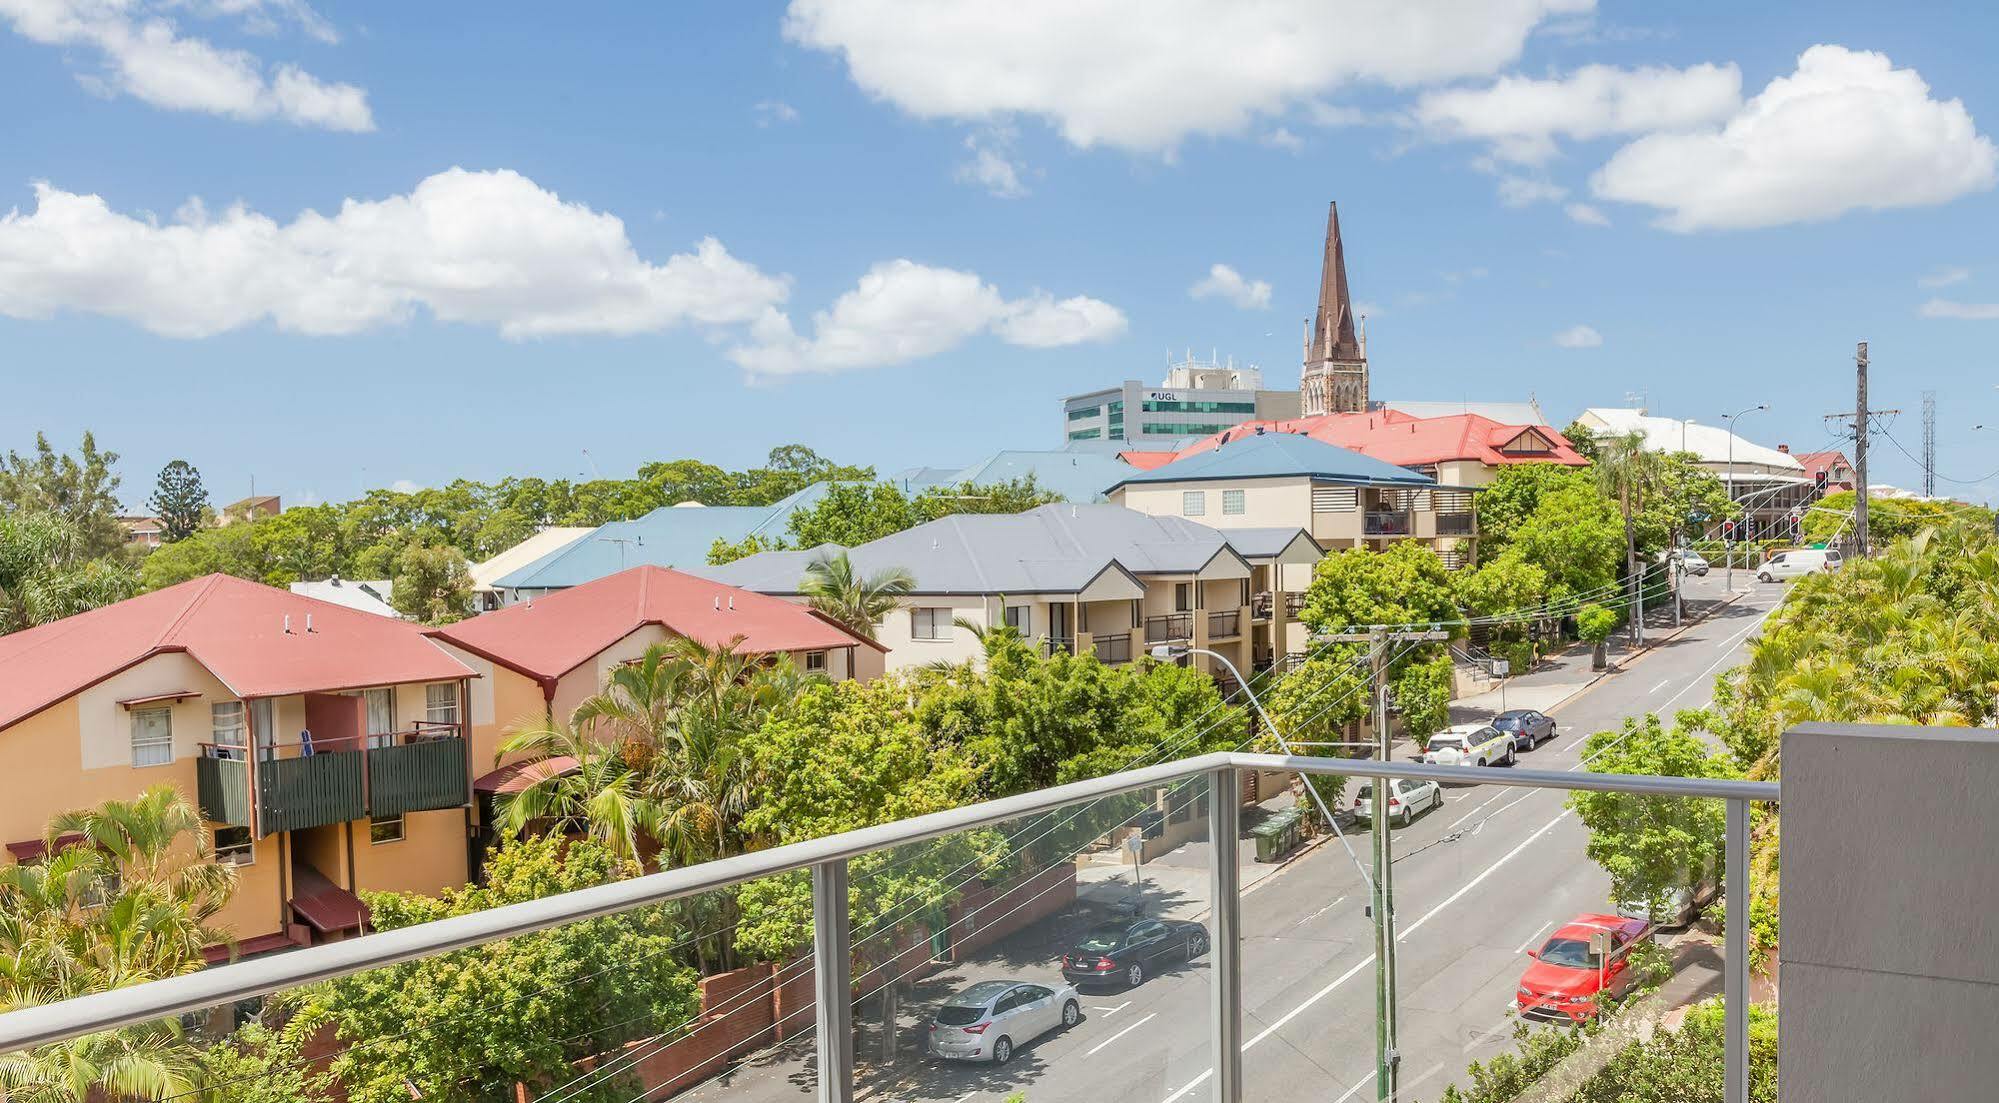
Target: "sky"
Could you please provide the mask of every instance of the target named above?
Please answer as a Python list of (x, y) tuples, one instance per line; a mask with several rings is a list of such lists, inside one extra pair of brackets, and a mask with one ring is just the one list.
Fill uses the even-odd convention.
[(85, 429), (122, 456), (123, 496), (137, 506), (165, 461), (193, 461), (220, 502), (256, 489), (298, 504), (465, 478), (623, 476), (650, 460), (690, 457), (741, 467), (792, 441), (880, 470), (968, 464), (1000, 448), (1058, 447), (1063, 396), (1162, 374), (1184, 349), (1263, 366), (1269, 386), (1296, 386), (1303, 322), (1314, 306), (1326, 202), (1339, 201), (1353, 293), (1365, 310), (1376, 398), (1538, 400), (1558, 427), (1587, 406), (1632, 405), (1712, 424), (1745, 407), (1743, 435), (1801, 451), (1840, 445), (1823, 415), (1852, 409), (1854, 342), (1871, 341), (1873, 405), (1901, 410), (1875, 438), (1875, 481), (1919, 485), (1922, 393), (1936, 392), (1939, 490), (1985, 501), (1999, 496), (1999, 425), (1999, 72), (1988, 64), (1999, 16), (1990, 4), (1633, 3), (1581, 0), (943, 0), (915, 6), (888, 0), (479, 7), (282, 0), (0, 0), (0, 448), (30, 449), (37, 430), (70, 447)]

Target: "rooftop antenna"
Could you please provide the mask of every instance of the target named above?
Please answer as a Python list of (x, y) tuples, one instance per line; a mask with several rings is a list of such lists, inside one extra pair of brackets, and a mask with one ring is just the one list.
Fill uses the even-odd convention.
[(1936, 471), (1935, 456), (1936, 434), (1936, 391), (1927, 391), (1922, 394), (1923, 438), (1922, 464), (1923, 468), (1923, 493), (1925, 497), (1936, 497)]

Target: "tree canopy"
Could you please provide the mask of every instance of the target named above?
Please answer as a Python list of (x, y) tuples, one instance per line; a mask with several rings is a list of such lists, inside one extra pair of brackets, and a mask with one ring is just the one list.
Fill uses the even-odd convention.
[(154, 492), (147, 504), (161, 523), (163, 540), (170, 543), (184, 539), (194, 534), (206, 520), (209, 508), (208, 497), (197, 469), (185, 460), (178, 458), (165, 465), (158, 475)]

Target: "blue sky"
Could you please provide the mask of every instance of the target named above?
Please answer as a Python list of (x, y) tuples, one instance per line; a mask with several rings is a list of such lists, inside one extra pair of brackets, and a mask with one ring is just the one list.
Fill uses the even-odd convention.
[[(1763, 401), (1744, 434), (1806, 451), (1830, 441), (1821, 414), (1851, 408), (1853, 342), (1872, 341), (1875, 403), (1904, 409), (1889, 432), (1919, 450), (1921, 391), (1939, 393), (1939, 471), (1972, 483), (1999, 469), (1999, 392), (1999, 193), (1994, 190), (1999, 81), (1988, 62), (1999, 19), (1986, 5), (1684, 4), (1519, 0), (1247, 5), (1179, 0), (1134, 19), (1137, 0), (900, 6), (879, 0), (480, 9), (268, 0), (0, 0), (0, 99), (11, 104), (0, 181), (0, 447), (26, 448), (39, 428), (68, 444), (86, 427), (123, 455), (127, 497), (137, 503), (165, 460), (189, 458), (223, 500), (256, 487), (298, 501), (347, 498), (366, 486), (519, 475), (625, 474), (648, 459), (690, 456), (740, 466), (789, 441), (880, 468), (967, 463), (1000, 447), (1055, 446), (1062, 395), (1162, 373), (1168, 349), (1217, 350), (1293, 384), (1327, 199), (1340, 201), (1355, 296), (1366, 304), (1377, 397), (1539, 399), (1555, 420), (1643, 391), (1655, 412), (1705, 421)], [(1877, 480), (1915, 485), (1917, 467), (1879, 437)], [(1233, 295), (1190, 293), (1220, 263), (1241, 277)]]

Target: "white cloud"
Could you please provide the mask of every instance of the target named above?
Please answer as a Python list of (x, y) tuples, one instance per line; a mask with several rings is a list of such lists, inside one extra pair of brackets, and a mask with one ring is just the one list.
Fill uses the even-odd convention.
[(1699, 64), (1685, 69), (1653, 68), (1622, 69), (1603, 65), (1588, 65), (1564, 77), (1547, 79), (1507, 76), (1486, 87), (1445, 89), (1422, 94), (1411, 111), (1415, 123), (1434, 138), (1481, 141), (1501, 160), (1533, 164), (1544, 162), (1557, 152), (1556, 138), (1587, 139), (1689, 128), (1725, 119), (1740, 106), (1740, 72), (1732, 65)]
[(205, 17), (241, 17), (252, 30), (271, 22), (273, 12), (295, 19), (313, 36), (330, 42), (332, 30), (302, 3), (279, 0), (214, 0), (210, 3), (136, 0), (0, 0), (0, 16), (22, 36), (45, 45), (94, 50), (101, 58), (101, 70), (78, 75), (86, 87), (105, 94), (125, 94), (162, 109), (204, 113), (245, 120), (279, 119), (300, 125), (343, 131), (369, 131), (375, 128), (365, 91), (351, 84), (323, 82), (292, 64), (269, 67), (248, 51), (218, 47), (201, 38), (183, 36), (162, 11), (180, 9)]
[(1516, 60), (1530, 32), (1547, 17), (1592, 9), (1594, 0), (1074, 0), (930, 0), (792, 0), (783, 27), (788, 41), (840, 56), (858, 87), (916, 117), (985, 122), (1025, 114), (1046, 119), (1075, 147), (1107, 145), (1134, 152), (1167, 153), (1192, 134), (1241, 134), (1260, 119), (1310, 105), (1336, 88), (1363, 81), (1401, 87), (1489, 74)]
[(787, 124), (797, 121), (800, 117), (797, 109), (786, 102), (775, 100), (765, 100), (754, 105), (757, 127), (768, 127), (775, 124)]
[(1927, 318), (1940, 318), (1966, 320), (1999, 320), (1999, 303), (1970, 303), (1938, 298), (1932, 298), (1919, 308), (1920, 315)]
[(393, 482), (389, 488), (393, 492), (401, 494), (413, 494), (425, 488), (421, 484), (409, 479), (398, 479)]
[(1242, 309), (1264, 310), (1270, 308), (1272, 288), (1268, 281), (1247, 279), (1231, 266), (1223, 263), (1212, 264), (1207, 276), (1190, 287), (1189, 293), (1194, 299), (1221, 298)]
[(1568, 195), (1567, 189), (1545, 178), (1513, 175), (1503, 175), (1499, 181), (1498, 190), (1501, 201), (1507, 207), (1523, 207), (1542, 202), (1558, 202)]
[(812, 337), (800, 336), (787, 315), (771, 306), (752, 324), (751, 343), (732, 348), (727, 355), (752, 376), (778, 376), (809, 372), (833, 372), (902, 363), (940, 354), (979, 334), (989, 332), (1010, 344), (1042, 348), (1111, 339), (1126, 331), (1126, 317), (1113, 306), (1084, 296), (1057, 301), (1042, 291), (1011, 301), (974, 273), (899, 259), (875, 265), (828, 309), (814, 313)]
[(1925, 288), (1939, 288), (1956, 284), (1969, 279), (1972, 274), (1969, 268), (1959, 266), (1944, 266), (1924, 275), (1917, 280), (1918, 285)]
[(786, 282), (734, 257), (713, 237), (656, 265), (639, 257), (618, 218), (560, 198), (517, 173), (451, 170), (424, 179), (408, 194), (377, 200), (348, 199), (331, 217), (309, 210), (286, 224), (237, 204), (214, 216), (192, 200), (168, 224), (116, 212), (103, 199), (37, 183), (35, 210), (0, 216), (0, 315), (38, 319), (69, 310), (121, 318), (170, 337), (205, 337), (269, 321), (284, 330), (317, 335), (350, 334), (406, 321), (420, 308), (442, 321), (495, 327), (509, 339), (572, 333), (625, 334), (658, 331), (688, 322), (714, 325), (747, 322), (786, 297)]
[(1572, 221), (1588, 226), (1603, 227), (1610, 225), (1610, 219), (1598, 208), (1591, 204), (1580, 202), (1574, 202), (1566, 205), (1564, 209), (1565, 213)]
[(1929, 87), (1913, 69), (1894, 69), (1886, 55), (1821, 44), (1805, 50), (1793, 75), (1775, 79), (1720, 128), (1648, 135), (1622, 148), (1592, 178), (1592, 189), (1599, 198), (1649, 205), (1663, 212), (1658, 224), (1675, 231), (1745, 228), (1830, 219), (1855, 209), (1880, 209), (1938, 204), (1991, 187), (1999, 177), (1999, 150), (1980, 133), (1960, 100), (1932, 100)]
[(1553, 343), (1559, 347), (1570, 349), (1583, 349), (1600, 347), (1603, 343), (1602, 335), (1591, 326), (1579, 324), (1557, 333), (1553, 338)]
[(1300, 137), (1285, 127), (1278, 127), (1260, 136), (1259, 142), (1269, 147), (1295, 153), (1303, 150), (1304, 142)]
[(993, 196), (1001, 198), (1019, 198), (1029, 193), (1022, 179), (1027, 166), (1014, 155), (1013, 149), (1017, 134), (1009, 127), (992, 127), (981, 133), (968, 135), (963, 142), (971, 157), (957, 167), (955, 175), (958, 181), (980, 187)]

